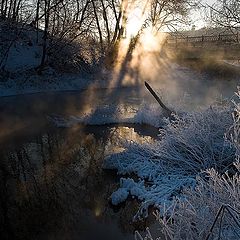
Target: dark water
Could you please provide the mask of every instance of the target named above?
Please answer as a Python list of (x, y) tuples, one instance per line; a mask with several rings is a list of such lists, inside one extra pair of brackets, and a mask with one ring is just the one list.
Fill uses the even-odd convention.
[[(67, 129), (59, 129), (51, 127), (40, 133), (32, 133), (27, 136), (18, 134), (18, 140), (3, 144), (0, 148), (0, 156), (1, 162), (0, 167), (1, 185), (0, 189), (1, 211), (1, 239), (68, 239), (133, 239), (134, 229), (146, 227), (146, 223), (135, 223), (131, 221), (138, 208), (138, 201), (131, 201), (119, 208), (113, 208), (109, 202), (110, 195), (118, 186), (119, 179), (114, 172), (102, 170), (101, 166), (105, 155), (119, 150), (117, 143), (121, 137), (140, 142), (152, 137), (142, 136), (136, 132), (133, 127), (113, 126), (93, 126), (88, 129), (80, 125), (78, 127)], [(151, 129), (146, 128), (144, 134), (153, 134)]]
[[(126, 139), (141, 142), (155, 138), (158, 133), (157, 129), (149, 126), (128, 124), (97, 126), (86, 126), (79, 124), (69, 128), (58, 128), (47, 118), (51, 113), (66, 115), (82, 111), (82, 107), (78, 103), (82, 103), (78, 93), (66, 93), (65, 97), (60, 98), (58, 94), (44, 94), (2, 98), (0, 104), (1, 113), (0, 122), (1, 127), (0, 136), (0, 229), (1, 239), (79, 239), (83, 240), (112, 239), (133, 239), (134, 229), (145, 229), (151, 220), (136, 223), (132, 223), (132, 218), (138, 209), (139, 203), (135, 200), (130, 201), (118, 208), (111, 206), (109, 199), (112, 192), (118, 188), (119, 180), (115, 172), (101, 170), (101, 166), (105, 156), (113, 152), (120, 151), (118, 144), (121, 139)], [(71, 104), (67, 104), (69, 100)]]

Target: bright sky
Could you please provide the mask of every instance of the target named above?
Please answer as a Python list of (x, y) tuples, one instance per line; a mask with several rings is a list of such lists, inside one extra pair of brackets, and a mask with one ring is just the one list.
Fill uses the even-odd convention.
[[(203, 27), (207, 26), (208, 23), (206, 21), (206, 17), (203, 9), (201, 10), (193, 11), (191, 15), (192, 17), (193, 24), (191, 24), (196, 26), (196, 29), (199, 29)], [(215, 0), (202, 0), (201, 3), (203, 5), (212, 5), (217, 1)]]
[[(212, 5), (217, 1), (215, 0), (201, 0), (201, 4), (207, 8), (202, 7), (201, 9), (193, 10), (190, 14), (191, 21), (190, 24), (186, 25), (179, 25), (179, 28), (183, 30), (191, 30), (194, 25), (196, 30), (204, 27), (208, 25), (206, 14), (206, 11), (210, 12), (209, 11), (209, 7), (206, 6), (210, 5)], [(128, 17), (128, 21), (126, 29), (127, 29), (126, 34), (130, 37), (136, 35), (143, 23), (145, 18), (142, 14), (143, 10), (143, 6), (135, 8), (134, 7), (133, 11), (130, 11)], [(168, 32), (168, 29), (164, 30)]]

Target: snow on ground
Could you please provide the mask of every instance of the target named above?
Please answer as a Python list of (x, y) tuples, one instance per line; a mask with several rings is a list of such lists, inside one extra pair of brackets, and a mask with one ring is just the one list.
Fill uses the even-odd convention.
[(13, 72), (22, 71), (36, 67), (41, 63), (41, 59), (43, 32), (39, 30), (38, 33), (35, 28), (29, 25), (13, 24), (7, 21), (1, 21), (0, 24), (0, 68), (6, 70), (4, 71)]
[(92, 75), (88, 74), (88, 75), (80, 73), (79, 74), (63, 73), (57, 73), (52, 67), (46, 67), (42, 72), (40, 76), (35, 69), (35, 68), (39, 66), (41, 62), (43, 39), (43, 32), (40, 30), (38, 31), (33, 27), (29, 25), (12, 25), (7, 21), (1, 21), (0, 24), (0, 96), (9, 96), (13, 95), (33, 93), (54, 91), (75, 90), (80, 90), (92, 87), (92, 83), (96, 87), (106, 87), (106, 84), (100, 78), (96, 80)]
[(137, 87), (144, 86), (144, 80), (148, 79), (154, 89), (164, 92), (172, 98), (180, 99), (178, 95), (189, 94), (198, 100), (197, 104), (209, 101), (209, 95), (220, 96), (226, 89), (226, 84), (228, 85), (227, 89), (232, 93), (232, 89), (236, 87), (235, 81), (231, 81), (226, 83), (216, 80), (211, 79), (205, 74), (200, 73), (189, 68), (181, 66), (166, 59), (162, 59), (153, 54), (147, 54), (145, 57), (146, 65), (141, 65), (143, 69), (139, 72), (134, 72), (136, 69), (130, 69), (129, 73), (126, 73), (126, 79), (122, 79), (119, 85), (115, 85), (114, 81), (119, 78), (117, 71), (110, 75), (116, 79), (110, 82), (107, 78), (110, 74), (107, 70), (92, 74), (81, 73), (77, 74), (65, 73), (57, 73), (52, 67), (46, 67), (40, 76), (34, 69), (41, 63), (42, 47), (42, 31), (37, 32), (36, 29), (28, 25), (24, 26), (23, 29), (19, 26), (16, 28), (13, 27), (9, 29), (9, 25), (5, 23), (0, 23), (0, 69), (4, 69), (0, 74), (0, 96), (7, 96), (20, 94), (44, 92), (54, 91), (79, 90), (93, 88), (100, 88), (117, 87), (122, 86), (130, 77), (131, 83), (135, 83)]
[(41, 57), (41, 47), (39, 46), (31, 46), (19, 44), (14, 47), (15, 48), (12, 47), (9, 52), (8, 55), (7, 62), (5, 68), (6, 71), (15, 72), (20, 71), (23, 69), (25, 70), (34, 68), (38, 66), (41, 60), (40, 55)]
[(107, 87), (101, 79), (97, 80), (93, 80), (93, 76), (82, 76), (82, 74), (59, 74), (55, 73), (53, 69), (49, 68), (42, 75), (32, 74), (25, 71), (16, 72), (11, 74), (10, 78), (5, 81), (4, 80), (0, 81), (0, 97), (5, 96), (11, 96), (15, 95), (24, 94), (44, 92), (60, 91), (81, 90), (86, 89), (90, 87), (101, 88), (105, 88)]

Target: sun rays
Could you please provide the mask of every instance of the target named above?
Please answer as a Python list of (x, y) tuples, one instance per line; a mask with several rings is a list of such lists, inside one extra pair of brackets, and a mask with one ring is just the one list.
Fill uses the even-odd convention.
[(155, 62), (156, 55), (158, 55), (161, 51), (166, 35), (165, 33), (155, 31), (152, 26), (149, 22), (149, 14), (148, 16), (151, 1), (146, 0), (138, 4), (137, 0), (134, 4), (129, 4), (125, 6), (126, 8), (124, 11), (125, 16), (123, 17), (126, 21), (124, 38), (120, 40), (118, 47), (118, 54), (115, 62), (114, 71), (114, 77), (111, 83), (111, 87), (115, 86), (138, 85), (143, 83), (144, 78), (151, 78), (150, 65), (152, 70), (151, 62)]

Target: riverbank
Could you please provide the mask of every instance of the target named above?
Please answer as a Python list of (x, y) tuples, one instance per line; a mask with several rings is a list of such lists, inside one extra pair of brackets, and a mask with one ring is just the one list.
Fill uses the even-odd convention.
[(96, 79), (95, 75), (73, 74), (60, 74), (55, 72), (51, 69), (48, 69), (40, 75), (32, 71), (27, 71), (12, 73), (8, 73), (6, 77), (2, 76), (0, 80), (0, 97), (6, 96), (10, 96), (24, 94), (39, 93), (61, 91), (70, 91), (75, 90), (77, 91), (90, 88), (102, 88), (107, 87), (106, 82), (102, 81), (101, 82), (101, 78)]
[(206, 74), (209, 78), (214, 79), (225, 80), (238, 79), (239, 83), (240, 81), (240, 64), (236, 61), (205, 59), (193, 59), (189, 60), (185, 59), (186, 60), (177, 60), (177, 63), (181, 65), (192, 69), (202, 74)]

